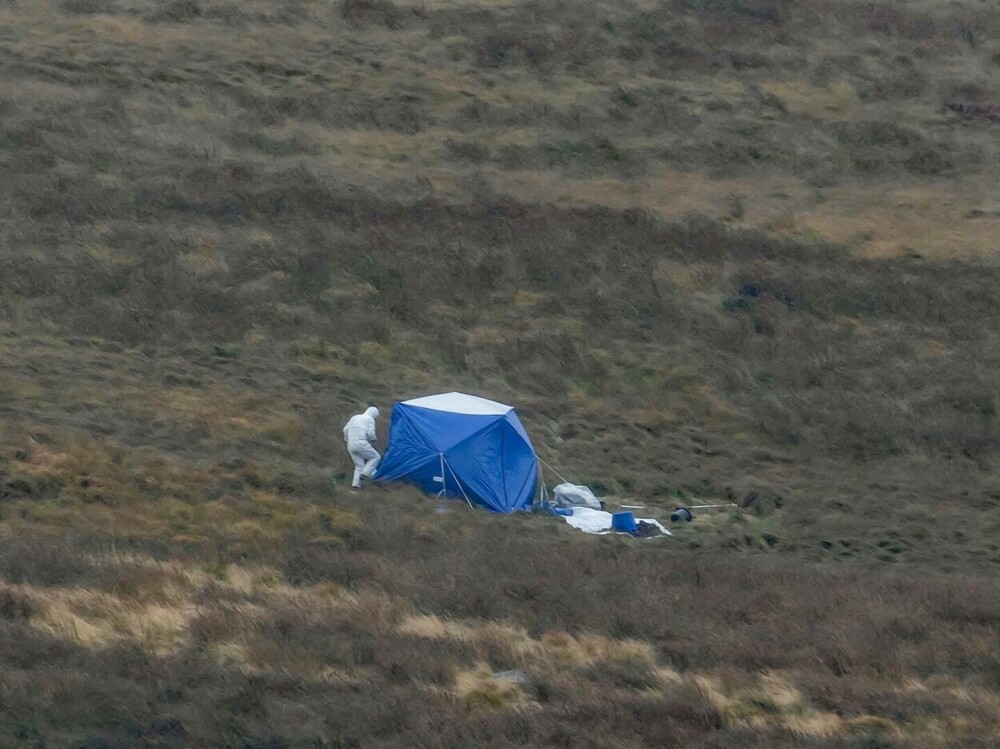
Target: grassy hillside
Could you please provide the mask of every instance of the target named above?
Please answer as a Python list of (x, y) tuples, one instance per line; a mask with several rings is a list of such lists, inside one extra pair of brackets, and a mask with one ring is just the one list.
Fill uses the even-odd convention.
[[(674, 746), (961, 747), (995, 745), (1000, 694), (1000, 465), (998, 107), (1000, 9), (972, 0), (877, 3), (842, 0), (480, 1), (225, 2), (221, 0), (0, 0), (0, 746)], [(613, 502), (648, 505), (656, 515), (697, 498), (745, 504), (743, 511), (705, 514), (661, 543), (584, 537), (549, 517), (499, 518), (433, 502), (406, 488), (349, 493), (340, 425), (360, 407), (456, 388), (515, 403), (542, 457)]]

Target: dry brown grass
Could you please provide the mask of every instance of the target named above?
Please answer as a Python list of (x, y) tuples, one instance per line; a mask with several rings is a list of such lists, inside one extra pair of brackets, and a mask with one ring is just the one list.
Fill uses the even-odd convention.
[[(111, 742), (156, 742), (165, 725), (188, 742), (261, 741), (273, 736), (290, 745), (358, 739), (398, 744), (486, 742), (485, 733), (536, 744), (564, 741), (595, 746), (613, 737), (635, 744), (738, 742), (763, 746), (798, 741), (833, 746), (851, 737), (925, 747), (996, 741), (996, 673), (983, 667), (995, 647), (995, 586), (992, 581), (932, 573), (921, 580), (860, 569), (787, 566), (751, 556), (739, 567), (709, 556), (620, 544), (598, 551), (540, 517), (523, 523), (517, 539), (482, 515), (455, 510), (448, 535), (424, 536), (413, 531), (426, 515), (426, 501), (384, 494), (382, 527), (339, 528), (334, 543), (293, 535), (248, 557), (231, 546), (173, 549), (163, 561), (142, 550), (123, 552), (92, 536), (4, 543), (0, 603), (6, 718), (12, 738), (63, 742), (87, 732)], [(455, 560), (473, 564), (505, 545), (491, 580), (467, 573)], [(599, 561), (601, 570), (566, 588), (569, 570), (586, 570)], [(524, 565), (548, 570), (528, 583), (519, 572)], [(72, 694), (70, 704), (50, 701), (61, 688)], [(981, 665), (975, 674), (966, 669), (970, 658)]]
[[(982, 3), (736, 0), (597, 2), (347, 0), (341, 3), (204, 0), (0, 0), (0, 747), (381, 746), (987, 747), (997, 743), (999, 550), (997, 236), (996, 49), (1000, 12)], [(551, 518), (488, 518), (396, 489), (347, 496), (339, 426), (360, 405), (455, 388), (516, 402), (541, 454), (606, 497), (660, 514), (697, 498), (738, 500), (745, 510), (702, 515), (662, 544), (583, 538)]]

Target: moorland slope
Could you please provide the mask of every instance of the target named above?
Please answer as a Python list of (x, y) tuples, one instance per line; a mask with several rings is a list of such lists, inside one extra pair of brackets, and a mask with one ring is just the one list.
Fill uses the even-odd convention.
[[(851, 0), (453, 1), (0, 0), (0, 746), (993, 746), (1000, 698), (1000, 478), (997, 144), (1000, 9), (974, 0), (876, 3)], [(702, 516), (662, 543), (586, 538), (547, 517), (498, 518), (437, 505), (404, 488), (349, 495), (339, 426), (362, 405), (459, 388), (516, 404), (542, 457), (609, 499), (665, 511), (694, 498), (739, 502), (743, 510)]]

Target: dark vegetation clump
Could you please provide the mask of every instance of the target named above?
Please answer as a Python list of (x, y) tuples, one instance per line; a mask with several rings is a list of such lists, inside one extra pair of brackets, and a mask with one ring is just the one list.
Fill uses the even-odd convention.
[[(519, 538), (502, 533), (488, 517), (460, 514), (460, 535), (421, 536), (425, 517), (413, 500), (381, 495), (383, 527), (336, 532), (345, 543), (324, 543), (321, 557), (306, 535), (289, 535), (275, 547), (237, 557), (207, 548), (172, 558), (224, 570), (204, 592), (180, 642), (161, 656), (121, 642), (95, 651), (31, 625), (58, 599), (50, 586), (72, 582), (95, 597), (138, 593), (124, 604), (131, 611), (162, 584), (167, 567), (155, 574), (118, 556), (99, 563), (102, 541), (71, 537), (31, 555), (20, 543), (0, 556), (0, 573), (17, 577), (19, 588), (0, 591), (0, 652), (9, 668), (38, 670), (34, 689), (23, 687), (6, 671), (6, 715), (33, 715), (32, 721), (6, 724), (44, 740), (57, 721), (110, 741), (133, 734), (177, 742), (220, 742), (233, 735), (253, 737), (264, 719), (281, 740), (326, 741), (340, 735), (401, 744), (432, 742), (441, 730), (470, 742), (485, 729), (542, 743), (557, 735), (632, 736), (640, 745), (659, 746), (672, 734), (706, 747), (719, 740), (787, 741), (782, 722), (809, 713), (837, 722), (874, 715), (906, 725), (944, 708), (986, 725), (992, 712), (977, 698), (937, 704), (948, 692), (899, 691), (898, 680), (928, 674), (986, 695), (1000, 675), (981, 659), (985, 643), (996, 636), (1000, 590), (986, 578), (934, 573), (919, 579), (895, 572), (880, 573), (877, 583), (867, 569), (790, 567), (779, 558), (744, 557), (737, 566), (727, 560), (633, 543), (599, 551), (559, 534), (555, 556), (542, 518), (522, 522)], [(299, 592), (237, 589), (226, 580), (239, 565), (270, 561), (274, 552), (286, 555), (282, 580)], [(36, 689), (56, 676), (90, 684), (60, 706), (48, 704)], [(346, 583), (342, 571), (352, 565), (351, 598), (304, 601), (321, 581)], [(491, 677), (474, 691), (449, 691), (475, 669)], [(525, 565), (547, 572), (531, 581), (531, 595), (518, 594)], [(740, 715), (759, 715), (772, 721), (747, 734)], [(777, 693), (754, 674), (786, 674)], [(413, 628), (425, 611), (443, 618), (426, 629)], [(466, 635), (446, 638), (441, 622), (459, 623)], [(365, 676), (357, 681), (312, 677), (322, 672)], [(72, 578), (51, 568), (57, 557), (76, 569)], [(523, 712), (509, 707), (522, 698), (536, 707)], [(810, 629), (788, 627), (808, 614)], [(491, 575), (469, 574), (488, 563)], [(574, 577), (579, 583), (569, 590), (561, 582)], [(297, 721), (281, 716), (293, 706)], [(249, 674), (243, 659), (259, 664)]]

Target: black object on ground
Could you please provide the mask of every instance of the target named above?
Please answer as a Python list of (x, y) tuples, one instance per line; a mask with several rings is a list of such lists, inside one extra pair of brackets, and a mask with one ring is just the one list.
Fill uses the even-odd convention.
[(685, 521), (690, 522), (693, 518), (692, 512), (687, 508), (683, 507), (679, 507), (671, 514), (670, 518), (671, 522)]
[(650, 537), (660, 535), (662, 533), (660, 529), (656, 524), (644, 521), (638, 521), (636, 530), (631, 534), (638, 537)]

